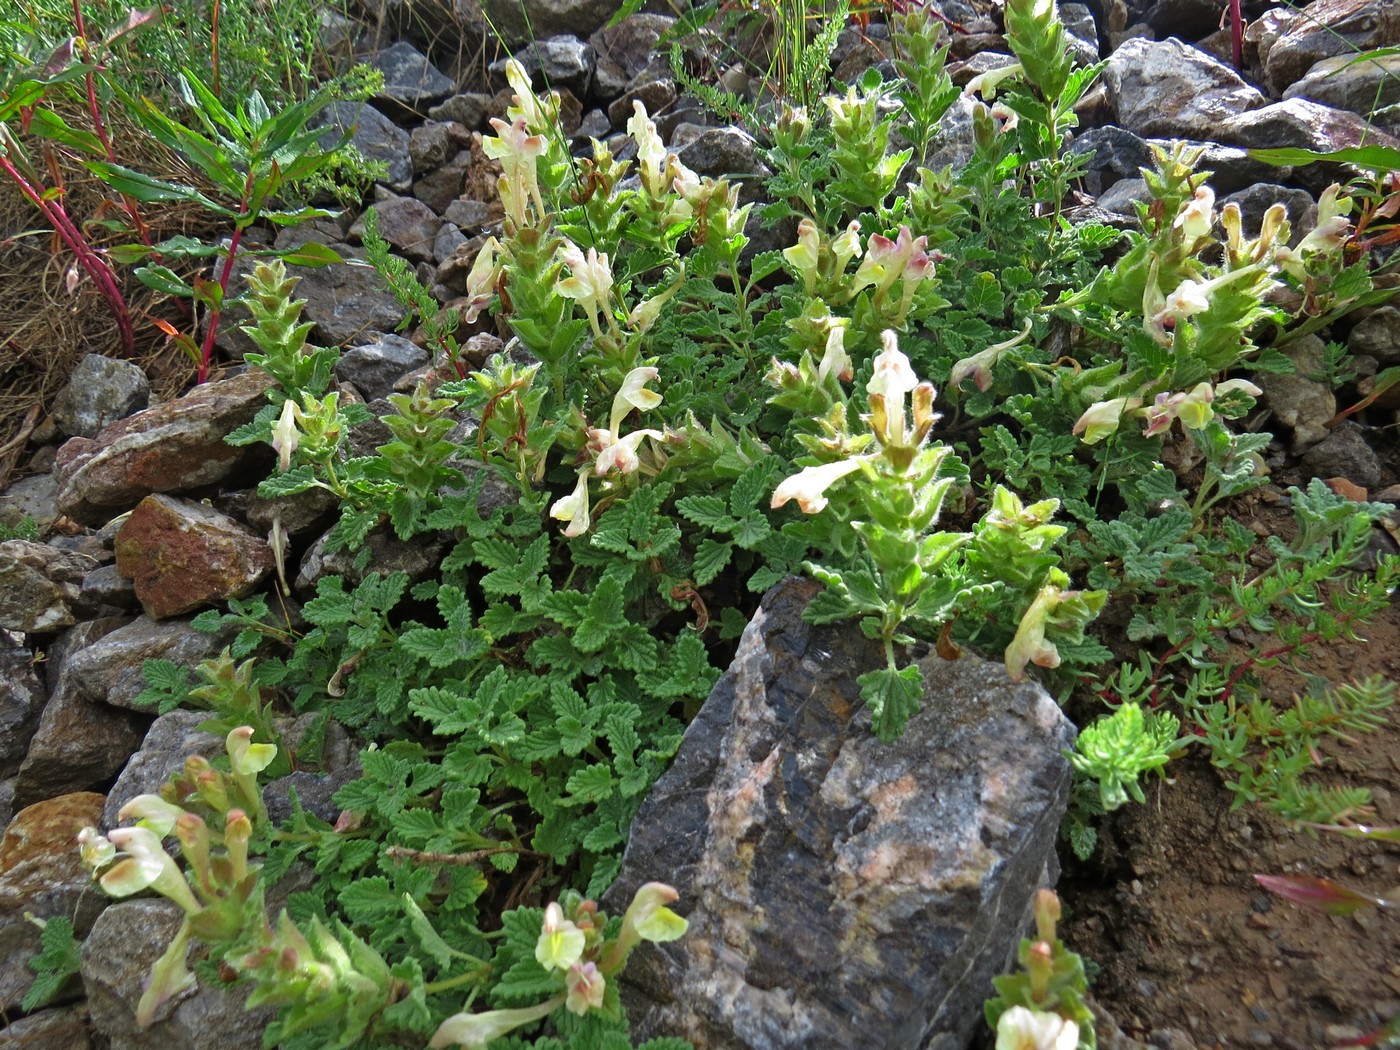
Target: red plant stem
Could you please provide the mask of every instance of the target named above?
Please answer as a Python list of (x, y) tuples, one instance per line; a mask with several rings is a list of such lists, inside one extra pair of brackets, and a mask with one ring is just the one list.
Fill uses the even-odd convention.
[(213, 91), (216, 96), (221, 95), (220, 80), (219, 29), (219, 22), (221, 7), (221, 0), (214, 0), (211, 12), (211, 55), (212, 85)]
[[(96, 93), (94, 77), (90, 69), (85, 76), (88, 105), (95, 133), (103, 146), (108, 162), (116, 162), (116, 155), (101, 115)], [(142, 242), (148, 247), (152, 245), (148, 228), (140, 216), (134, 198), (126, 194), (120, 196), (125, 210)], [(89, 65), (93, 64), (86, 34), (85, 22), (82, 14), (81, 0), (73, 0), (72, 4), (75, 27), (84, 62)]]
[(135, 350), (135, 337), (125, 300), (106, 261), (91, 248), (61, 206), (43, 198), (6, 156), (0, 156), (0, 170), (10, 177), (23, 193), (45, 216), (108, 301), (115, 318), (124, 348), (129, 353)]
[(1239, 73), (1243, 74), (1243, 33), (1244, 29), (1241, 5), (1241, 0), (1230, 0), (1229, 8), (1231, 23), (1232, 56), (1235, 69)]
[[(210, 368), (215, 340), (222, 312), (221, 307), (215, 309), (210, 315), (205, 339), (201, 349), (201, 359), (196, 382), (202, 383), (206, 381)], [(235, 229), (219, 282), (222, 297), (226, 294), (243, 229), (240, 227)]]

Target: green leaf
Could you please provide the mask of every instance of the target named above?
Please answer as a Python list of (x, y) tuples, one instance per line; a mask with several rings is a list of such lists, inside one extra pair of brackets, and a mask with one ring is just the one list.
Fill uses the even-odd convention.
[(563, 806), (574, 806), (582, 804), (598, 802), (612, 795), (615, 785), (615, 780), (611, 768), (606, 764), (594, 763), (572, 774), (566, 784), (567, 796), (558, 803)]
[(318, 267), (341, 263), (345, 261), (337, 252), (327, 246), (314, 241), (308, 241), (299, 247), (277, 253), (286, 264), (308, 267)]
[(682, 498), (676, 502), (676, 508), (684, 517), (696, 524), (719, 531), (726, 532), (732, 530), (736, 520), (728, 514), (726, 503), (721, 497), (710, 495), (697, 495)]
[(693, 570), (694, 582), (699, 586), (705, 586), (713, 581), (729, 563), (733, 547), (730, 543), (706, 537), (697, 546), (693, 562)]
[(293, 495), (307, 490), (318, 485), (314, 466), (310, 464), (301, 464), (283, 472), (273, 474), (259, 483), (257, 491), (259, 496), (264, 499), (272, 499)]
[(923, 681), (919, 668), (914, 664), (901, 669), (886, 667), (861, 675), (858, 679), (862, 698), (866, 700), (870, 708), (874, 730), (878, 739), (887, 744), (901, 735), (909, 717), (919, 710), (919, 702), (923, 693)]
[(1252, 149), (1248, 152), (1253, 158), (1278, 166), (1300, 166), (1322, 161), (1353, 164), (1359, 167), (1381, 173), (1400, 170), (1400, 150), (1382, 145), (1373, 144), (1364, 146), (1344, 148), (1328, 152), (1322, 152), (1299, 148)]

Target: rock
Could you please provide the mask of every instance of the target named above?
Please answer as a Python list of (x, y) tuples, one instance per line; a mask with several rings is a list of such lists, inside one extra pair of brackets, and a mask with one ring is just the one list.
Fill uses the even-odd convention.
[(407, 572), (411, 582), (418, 582), (436, 571), (448, 541), (436, 534), (420, 534), (407, 541), (399, 540), (386, 525), (372, 530), (364, 544), (371, 551), (367, 569), (357, 568), (355, 562), (360, 551), (342, 549), (330, 554), (326, 553), (326, 534), (319, 538), (307, 552), (302, 561), (294, 585), (295, 592), (305, 598), (314, 597), (318, 581), (329, 575), (342, 576), (348, 589), (359, 584), (370, 571), (387, 575), (399, 571)]
[(35, 655), (30, 649), (8, 643), (4, 634), (0, 634), (0, 778), (11, 778), (19, 770), (30, 741), (37, 728), (48, 694), (35, 669)]
[[(1335, 109), (1301, 98), (1293, 98), (1226, 119), (1217, 125), (1211, 137), (1222, 143), (1250, 149), (1296, 147), (1325, 152), (1366, 144), (1400, 148), (1400, 142), (1376, 130), (1357, 114)], [(1320, 165), (1311, 165), (1298, 171), (1300, 175)]]
[(585, 37), (607, 22), (617, 9), (616, 0), (532, 0), (528, 8), (528, 21), (525, 9), (515, 0), (482, 0), (481, 6), (495, 34), (506, 48), (514, 50), (531, 41), (563, 34)]
[(1374, 111), (1400, 102), (1400, 55), (1391, 55), (1359, 61), (1354, 54), (1350, 53), (1319, 61), (1312, 67), (1304, 78), (1291, 86), (1284, 93), (1285, 100), (1297, 97), (1367, 116)]
[(1221, 17), (1220, 7), (1211, 0), (1157, 0), (1146, 12), (1144, 21), (1159, 38), (1176, 37), (1186, 40), (1195, 40), (1207, 35), (1219, 26)]
[(1335, 396), (1330, 386), (1308, 377), (1322, 373), (1324, 345), (1316, 336), (1308, 335), (1279, 347), (1280, 351), (1292, 361), (1296, 371), (1290, 375), (1260, 375), (1259, 381), (1274, 418), (1293, 431), (1293, 453), (1298, 456), (1328, 435), (1325, 424), (1337, 413)]
[[(1247, 151), (1237, 147), (1223, 146), (1213, 142), (1185, 141), (1185, 145), (1193, 149), (1202, 148), (1203, 152), (1197, 164), (1197, 170), (1212, 172), (1209, 182), (1218, 194), (1232, 193), (1259, 182), (1270, 182), (1285, 176), (1293, 169), (1273, 165), (1251, 158)], [(1148, 144), (1169, 150), (1174, 140), (1164, 139), (1147, 139)]]
[[(349, 132), (349, 140), (368, 160), (385, 162), (389, 168), (385, 184), (397, 192), (406, 192), (411, 186), (413, 171), (409, 151), (409, 135), (368, 103), (341, 100), (333, 102), (323, 111), (322, 118), (325, 124), (342, 133)], [(322, 146), (327, 146), (335, 141), (336, 136), (328, 135), (321, 139)]]
[(633, 84), (619, 97), (608, 106), (607, 112), (611, 127), (623, 128), (634, 115), (633, 101), (641, 101), (649, 116), (653, 118), (676, 100), (676, 87), (668, 77), (654, 77)]
[(1317, 0), (1300, 10), (1293, 11), (1265, 56), (1261, 51), (1266, 79), (1275, 93), (1281, 93), (1301, 78), (1321, 60), (1341, 56), (1355, 57), (1358, 53), (1395, 44), (1400, 38), (1400, 6), (1390, 0)]
[(1120, 128), (1109, 126), (1089, 130), (1073, 139), (1066, 152), (1073, 155), (1090, 154), (1084, 171), (1085, 188), (1091, 195), (1098, 196), (1120, 179), (1140, 177), (1140, 169), (1152, 167), (1152, 156), (1146, 141), (1142, 137)]
[(405, 374), (428, 363), (430, 357), (427, 351), (401, 336), (393, 334), (384, 334), (372, 343), (354, 347), (343, 353), (335, 368), (335, 375), (342, 381), (352, 383), (367, 402), (382, 398), (394, 390), (394, 383)]
[(750, 175), (766, 170), (758, 157), (756, 140), (741, 128), (729, 126), (707, 129), (677, 155), (681, 162), (699, 175), (717, 177)]
[(490, 207), (481, 201), (460, 199), (452, 202), (445, 210), (443, 218), (459, 227), (475, 231), (490, 221)]
[(225, 629), (211, 634), (197, 631), (186, 621), (157, 621), (145, 615), (128, 622), (122, 622), (108, 633), (73, 654), (66, 663), (64, 670), (84, 696), (98, 703), (135, 711), (148, 709), (135, 707), (134, 699), (147, 688), (141, 665), (148, 659), (165, 659), (184, 667), (191, 667), (218, 654), (232, 640), (233, 632)]
[(276, 1012), (272, 1006), (245, 1012), (244, 1005), (250, 986), (238, 989), (201, 986), (164, 1004), (155, 1014), (155, 1022), (144, 1031), (136, 1027), (135, 1010), (152, 965), (165, 951), (182, 921), (181, 908), (164, 898), (117, 901), (100, 914), (83, 946), (81, 971), (94, 1028), (110, 1041), (111, 1050), (207, 1050), (216, 1032), (218, 1050), (260, 1050), (263, 1031)]
[(141, 607), (133, 582), (121, 574), (113, 564), (99, 566), (84, 576), (80, 590), (80, 600), (90, 607), (108, 607), (129, 611), (136, 611)]
[(19, 771), (15, 789), (15, 805), (23, 807), (68, 792), (86, 790), (108, 783), (138, 747), (150, 718), (106, 706), (87, 697), (69, 682), (64, 682), (55, 692), (44, 709), (40, 724)]
[(950, 165), (957, 169), (968, 162), (974, 150), (973, 113), (979, 103), (961, 93), (941, 119), (928, 145), (928, 154), (924, 166), (936, 171)]
[(250, 526), (261, 533), (270, 532), (275, 518), (280, 520), (283, 529), (291, 536), (297, 536), (323, 525), (325, 521), (340, 505), (338, 497), (324, 489), (314, 488), (289, 496), (267, 499), (257, 496), (255, 491), (249, 493), (245, 514)]
[(303, 316), (316, 323), (316, 337), (321, 345), (342, 346), (366, 332), (394, 331), (406, 312), (388, 289), (379, 273), (372, 267), (363, 264), (366, 256), (362, 248), (334, 242), (330, 246), (351, 263), (315, 269), (290, 267), (288, 271), (302, 278), (295, 293), (306, 300)]
[[(82, 792), (59, 796), (24, 808), (10, 821), (0, 842), (0, 1010), (14, 1011), (35, 978), (26, 961), (39, 949), (39, 928), (24, 918), (26, 912), (44, 920), (58, 916), (72, 918), (79, 899), (91, 883), (91, 876), (81, 865), (76, 841), (82, 827), (95, 826), (101, 812), (102, 794)], [(0, 1030), (0, 1037), (10, 1030)]]
[(60, 515), (55, 502), (57, 491), (57, 481), (50, 472), (14, 480), (0, 497), (0, 523), (15, 525), (26, 518), (32, 520), (41, 532), (47, 530)]
[(457, 226), (451, 223), (444, 223), (434, 240), (433, 251), (433, 258), (440, 263), (453, 255), (459, 246), (466, 244), (468, 239)]
[(46, 1009), (15, 1020), (0, 1032), (0, 1050), (92, 1050), (91, 1031), (86, 1006), (82, 1004), (51, 1009)]
[(72, 606), (79, 600), (82, 578), (98, 564), (93, 558), (43, 543), (15, 539), (0, 542), (0, 628), (29, 633), (45, 633), (69, 626), (75, 622)]
[(1381, 480), (1382, 469), (1380, 459), (1359, 427), (1350, 420), (1343, 422), (1302, 457), (1302, 466), (1310, 476), (1322, 478), (1343, 478), (1365, 489), (1375, 488)]
[(656, 47), (660, 37), (674, 26), (676, 19), (668, 15), (642, 11), (632, 14), (617, 24), (599, 29), (588, 38), (596, 54), (595, 91), (600, 98), (611, 98), (621, 93), (629, 82), (651, 64), (656, 55)]
[(424, 204), (436, 215), (442, 215), (464, 192), (467, 172), (472, 164), (470, 151), (460, 151), (452, 161), (434, 170), (415, 182), (412, 190), (413, 196)]
[(162, 495), (152, 495), (140, 502), (116, 537), (117, 572), (133, 580), (135, 591), (145, 613), (153, 619), (166, 619), (232, 598), (248, 596), (274, 568), (273, 556), (266, 542), (241, 523), (202, 504)]
[(87, 354), (75, 366), (68, 383), (55, 398), (52, 412), (54, 420), (62, 432), (71, 436), (92, 437), (103, 427), (147, 407), (149, 395), (149, 382), (143, 370), (131, 362), (115, 360), (95, 354)]
[(1174, 39), (1157, 42), (1136, 38), (1125, 43), (1110, 56), (1103, 75), (1110, 103), (1118, 120), (1126, 129), (1142, 135), (1211, 139), (1221, 121), (1265, 104), (1265, 97), (1244, 82), (1233, 70), (1201, 51)]
[[(393, 197), (370, 206), (378, 221), (378, 233), (397, 253), (415, 262), (432, 258), (432, 244), (442, 221), (429, 206), (416, 198)], [(364, 222), (363, 216), (351, 229), (351, 236), (363, 236)]]
[(101, 818), (104, 796), (95, 792), (76, 792), (48, 799), (21, 809), (9, 823), (0, 842), (0, 915), (18, 916), (27, 910), (43, 918), (70, 910), (72, 901), (91, 882), (91, 876), (82, 868), (77, 847), (77, 834), (85, 827), (97, 825)]
[(854, 679), (878, 664), (877, 648), (848, 625), (810, 627), (800, 614), (822, 585), (790, 578), (770, 591), (742, 637), (735, 660), (688, 729), (672, 768), (658, 781), (634, 822), (620, 874), (602, 905), (619, 913), (642, 883), (656, 879), (675, 885), (691, 928), (682, 940), (637, 951), (623, 977), (623, 996), (636, 1036), (675, 1035), (710, 1048), (965, 1047), (979, 1025), (990, 979), (1008, 960), (1024, 930), (1033, 893), (1045, 881), (1072, 777), (1061, 751), (1072, 743), (1072, 727), (1038, 684), (1010, 684), (1002, 667), (968, 655), (956, 663), (925, 657), (923, 709), (891, 746), (876, 741)]
[(960, 87), (965, 87), (977, 77), (996, 70), (1005, 68), (1018, 62), (1015, 57), (1005, 53), (984, 50), (947, 70), (954, 84)]
[[(225, 480), (248, 457), (248, 450), (225, 444), (224, 437), (236, 428), (249, 422), (266, 402), (265, 393), (275, 382), (258, 369), (234, 377), (204, 384), (180, 398), (147, 409), (104, 428), (95, 439), (73, 438), (60, 447), (54, 469), (58, 487), (56, 501), (59, 511), (84, 524), (98, 524), (131, 507), (151, 493), (180, 492)], [(329, 267), (330, 271), (345, 271), (349, 267)]]
[(156, 794), (172, 774), (181, 770), (187, 757), (198, 754), (213, 761), (227, 754), (223, 736), (198, 730), (198, 726), (212, 717), (211, 712), (176, 710), (160, 716), (152, 723), (139, 747), (125, 766), (102, 806), (100, 828), (105, 831), (119, 826), (118, 812), (131, 800), (142, 794)]
[(445, 123), (431, 121), (411, 130), (409, 136), (409, 154), (414, 174), (421, 174), (441, 166), (456, 151), (449, 128)]
[[(597, 54), (591, 45), (571, 34), (562, 34), (535, 41), (516, 51), (514, 57), (529, 75), (535, 90), (567, 89), (580, 99), (587, 97), (592, 87), (593, 76), (597, 61)], [(491, 64), (490, 73), (504, 85), (505, 59)]]
[(1097, 205), (1106, 211), (1136, 219), (1138, 203), (1148, 203), (1151, 199), (1151, 194), (1145, 179), (1141, 178), (1125, 178), (1113, 184), (1097, 199)]
[(417, 48), (405, 41), (400, 41), (364, 59), (369, 64), (384, 74), (384, 86), (374, 97), (375, 101), (420, 116), (432, 105), (452, 95), (456, 89), (455, 83), (434, 66)]
[(1348, 347), (1353, 354), (1370, 354), (1383, 366), (1400, 365), (1400, 310), (1393, 306), (1382, 306), (1371, 313), (1354, 326), (1348, 336)]
[(491, 100), (491, 96), (483, 93), (467, 93), (453, 95), (441, 103), (430, 108), (429, 115), (431, 119), (439, 121), (452, 121), (462, 125), (468, 129), (478, 129), (485, 121), (487, 108)]

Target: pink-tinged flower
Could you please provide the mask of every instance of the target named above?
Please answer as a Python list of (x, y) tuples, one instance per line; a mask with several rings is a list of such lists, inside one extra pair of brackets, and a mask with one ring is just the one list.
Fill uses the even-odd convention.
[(469, 299), (466, 311), (462, 318), (463, 323), (469, 324), (475, 321), (482, 311), (487, 308), (495, 295), (496, 285), (501, 273), (499, 254), (501, 246), (495, 237), (491, 237), (479, 249), (466, 280), (466, 292)]
[(492, 1040), (499, 1038), (524, 1025), (542, 1019), (564, 1002), (564, 996), (557, 996), (535, 1006), (526, 1008), (489, 1011), (477, 1014), (461, 1013), (451, 1016), (441, 1024), (429, 1043), (430, 1050), (439, 1050), (454, 1045), (476, 1050), (484, 1050)]
[(579, 471), (577, 484), (572, 492), (556, 501), (550, 508), (550, 516), (555, 519), (569, 522), (563, 534), (568, 537), (575, 537), (587, 532), (591, 522), (588, 483), (590, 468)]
[(273, 428), (271, 443), (273, 448), (278, 454), (278, 470), (285, 472), (290, 468), (292, 456), (298, 447), (299, 439), (297, 421), (301, 411), (290, 396), (284, 403), (278, 421)]
[(659, 441), (665, 437), (660, 431), (649, 429), (635, 431), (619, 439), (614, 439), (610, 430), (591, 429), (589, 433), (590, 443), (600, 450), (594, 465), (594, 471), (597, 476), (603, 476), (615, 469), (623, 474), (635, 473), (641, 467), (637, 454), (642, 439), (649, 437)]
[(1018, 1005), (1007, 1009), (998, 1020), (996, 1050), (1073, 1050), (1078, 1045), (1079, 1037), (1078, 1025), (1055, 1014), (1039, 1011), (1034, 1011)]
[(545, 970), (557, 969), (566, 972), (579, 961), (585, 948), (586, 936), (572, 921), (564, 917), (561, 907), (557, 902), (551, 902), (546, 908), (541, 930), (535, 952), (536, 959)]
[(532, 200), (541, 216), (544, 210), (538, 187), (537, 162), (547, 145), (541, 134), (531, 134), (523, 116), (508, 124), (499, 118), (492, 118), (490, 123), (496, 134), (483, 140), (483, 149), (487, 156), (500, 161), (503, 171), (499, 186), (506, 215), (519, 227), (527, 226), (527, 206)]
[(1115, 432), (1126, 409), (1137, 407), (1141, 402), (1136, 398), (1120, 397), (1092, 404), (1081, 416), (1072, 429), (1073, 434), (1082, 436), (1086, 444), (1095, 444)]
[(955, 364), (949, 377), (949, 387), (957, 389), (965, 379), (972, 377), (979, 391), (984, 392), (991, 388), (992, 382), (992, 370), (1002, 354), (1023, 342), (1031, 332), (1032, 322), (1027, 320), (1021, 332), (1011, 339), (995, 344), (972, 356), (961, 360)]
[(1215, 193), (1207, 184), (1196, 189), (1193, 199), (1184, 205), (1173, 222), (1173, 226), (1182, 230), (1185, 242), (1190, 245), (1210, 234), (1214, 220)]
[(241, 776), (249, 776), (260, 772), (268, 767), (275, 759), (277, 752), (276, 744), (255, 744), (251, 742), (254, 731), (250, 726), (242, 726), (231, 730), (226, 737), (226, 746), (230, 760), (230, 765), (234, 773)]
[(807, 467), (797, 474), (790, 476), (777, 486), (771, 500), (771, 508), (776, 509), (795, 499), (804, 514), (817, 514), (829, 504), (824, 492), (835, 482), (860, 468), (862, 462), (857, 457), (830, 463)]
[(798, 239), (797, 244), (784, 249), (782, 254), (802, 278), (807, 295), (814, 294), (819, 273), (820, 251), (820, 235), (815, 223), (809, 218), (804, 217), (799, 224), (797, 234)]
[(142, 794), (128, 801), (118, 812), (118, 821), (126, 821), (136, 817), (139, 826), (150, 830), (162, 838), (170, 834), (177, 821), (186, 811), (153, 794)]
[(521, 63), (511, 57), (506, 64), (506, 80), (515, 93), (513, 106), (508, 109), (507, 116), (512, 120), (523, 119), (529, 130), (536, 133), (547, 134), (555, 124), (555, 114), (550, 113), (540, 102), (539, 98), (534, 92), (529, 75)]
[(886, 293), (898, 280), (905, 284), (905, 298), (912, 298), (912, 290), (917, 283), (932, 274), (932, 261), (926, 250), (927, 236), (913, 237), (907, 225), (901, 225), (895, 241), (876, 233), (870, 238), (866, 254), (856, 272), (851, 287), (852, 294), (867, 286), (874, 286), (879, 294)]
[(640, 411), (646, 411), (656, 407), (662, 403), (662, 395), (646, 388), (646, 384), (658, 378), (659, 370), (654, 367), (639, 367), (631, 370), (625, 378), (612, 403), (609, 429), (613, 433), (617, 433), (624, 418), (634, 408)]
[(1018, 682), (1024, 680), (1026, 663), (1033, 663), (1044, 668), (1054, 668), (1059, 666), (1061, 659), (1056, 646), (1044, 638), (1047, 621), (1059, 603), (1063, 592), (1057, 586), (1047, 585), (1041, 590), (1023, 616), (1013, 640), (1004, 653), (1005, 666), (1011, 679)]
[(1246, 380), (1240, 379), (1231, 379), (1215, 385), (1215, 394), (1217, 398), (1230, 396), (1239, 393), (1255, 399), (1264, 393), (1261, 388)]
[(590, 1009), (600, 1009), (603, 1005), (606, 986), (606, 980), (594, 962), (581, 963), (575, 962), (566, 975), (566, 1009), (577, 1015), (582, 1016)]
[[(645, 106), (640, 100), (633, 100), (633, 115), (627, 122), (626, 129), (638, 145), (638, 176), (647, 197), (653, 200), (659, 200), (668, 195), (671, 187), (678, 179), (684, 184), (698, 183), (698, 177), (668, 152), (654, 124), (648, 117)], [(682, 210), (678, 217), (688, 217), (690, 209), (683, 201), (676, 201)]]
[(100, 877), (99, 882), (105, 891), (114, 896), (128, 896), (150, 887), (178, 904), (189, 914), (197, 913), (201, 907), (175, 862), (164, 850), (159, 837), (149, 829), (140, 827), (124, 827), (111, 830), (108, 836), (110, 843), (121, 851), (116, 862)]
[(610, 310), (609, 300), (613, 284), (613, 275), (607, 253), (599, 254), (595, 248), (589, 248), (586, 256), (575, 244), (566, 240), (560, 251), (561, 257), (570, 270), (571, 276), (558, 282), (555, 288), (560, 294), (581, 304), (587, 314), (595, 336), (602, 333), (597, 319), (600, 313), (608, 314)]

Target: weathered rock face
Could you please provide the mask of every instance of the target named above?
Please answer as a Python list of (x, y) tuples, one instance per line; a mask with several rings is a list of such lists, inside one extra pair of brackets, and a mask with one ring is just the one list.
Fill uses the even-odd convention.
[(1344, 55), (1350, 56), (1379, 47), (1392, 46), (1400, 37), (1400, 6), (1391, 0), (1318, 0), (1300, 10), (1293, 11), (1281, 22), (1279, 34), (1266, 51), (1260, 46), (1266, 77), (1275, 90), (1281, 92), (1301, 78), (1320, 60)]
[(257, 369), (230, 379), (207, 383), (183, 397), (134, 414), (102, 430), (95, 439), (73, 438), (59, 449), (54, 470), (58, 483), (57, 504), (60, 511), (83, 524), (99, 524), (154, 492), (179, 492), (227, 479), (247, 452), (223, 442), (227, 433), (250, 421), (266, 401), (264, 393), (275, 381)]
[(30, 739), (35, 731), (48, 694), (34, 669), (34, 654), (30, 649), (6, 644), (7, 639), (0, 635), (0, 777), (9, 777), (17, 772), (26, 752)]
[(44, 544), (22, 540), (0, 541), (0, 627), (28, 633), (54, 631), (75, 623), (72, 605), (79, 599), (83, 577), (98, 565), (92, 557)]
[(1244, 82), (1233, 70), (1200, 50), (1173, 39), (1157, 42), (1136, 38), (1125, 43), (1110, 58), (1104, 72), (1104, 81), (1113, 110), (1123, 127), (1138, 134), (1212, 139), (1216, 125), (1222, 120), (1265, 104), (1265, 97)]
[(675, 885), (692, 926), (682, 940), (640, 952), (626, 971), (624, 993), (636, 1036), (681, 1035), (702, 1048), (964, 1048), (975, 1029), (990, 982), (1021, 937), (1032, 895), (1054, 863), (1053, 841), (1069, 795), (1070, 769), (1060, 752), (1072, 743), (1072, 728), (1043, 688), (1010, 682), (1001, 667), (969, 656), (952, 663), (931, 656), (920, 662), (927, 683), (922, 708), (899, 741), (886, 747), (874, 739), (855, 678), (876, 665), (875, 646), (847, 626), (812, 627), (800, 616), (820, 584), (790, 579), (771, 590), (742, 638), (737, 656), (691, 725), (671, 770), (660, 779), (634, 823), (621, 874), (604, 904), (620, 911), (642, 883), (658, 879)]
[(162, 495), (152, 495), (141, 501), (116, 536), (117, 570), (132, 581), (144, 611), (155, 620), (185, 613), (226, 598), (247, 596), (272, 569), (274, 562), (268, 543), (242, 524), (202, 504)]
[(149, 381), (143, 370), (131, 362), (121, 361), (89, 353), (83, 357), (74, 368), (69, 382), (55, 399), (53, 410), (54, 420), (63, 432), (71, 436), (93, 437), (103, 427), (146, 407), (149, 399)]

